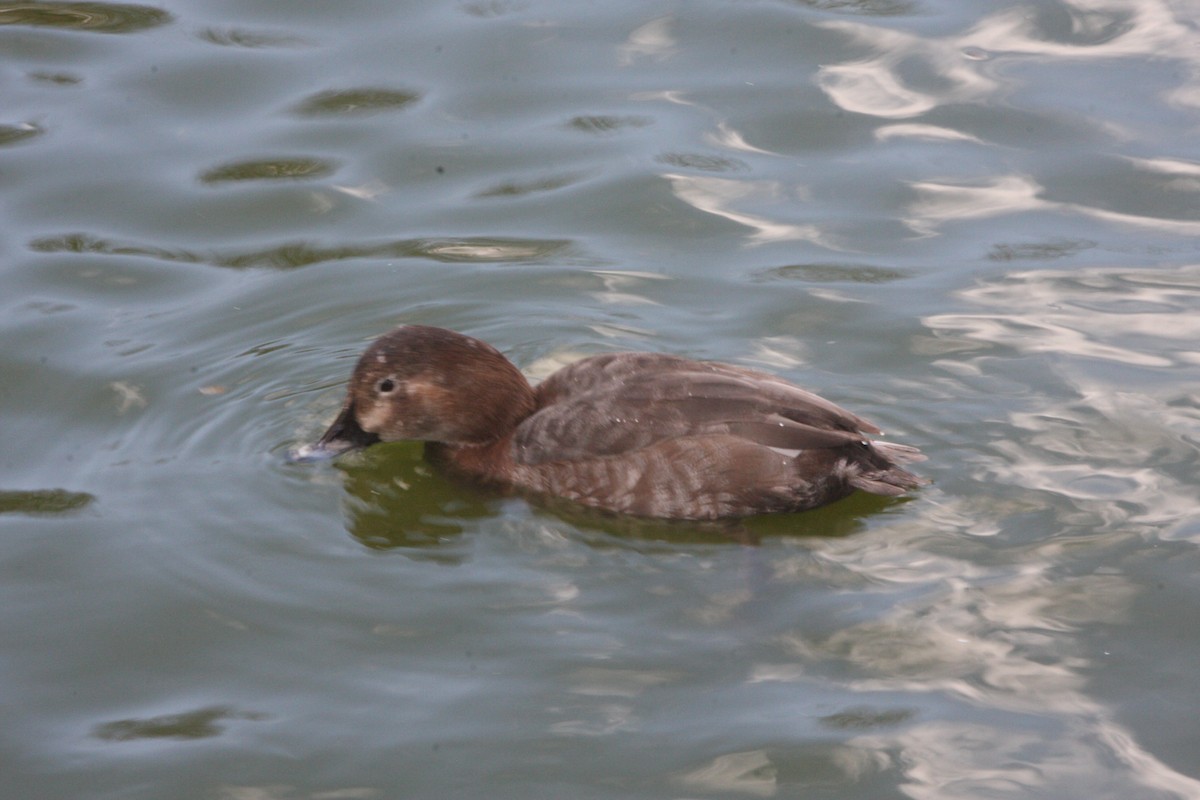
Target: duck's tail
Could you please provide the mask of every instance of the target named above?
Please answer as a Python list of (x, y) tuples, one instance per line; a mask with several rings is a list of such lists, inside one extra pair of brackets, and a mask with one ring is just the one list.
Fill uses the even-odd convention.
[(877, 495), (896, 496), (929, 483), (928, 479), (917, 476), (897, 465), (923, 461), (927, 458), (916, 447), (888, 442), (870, 441), (868, 445), (868, 456), (859, 463), (859, 473), (848, 478), (848, 484), (860, 490)]

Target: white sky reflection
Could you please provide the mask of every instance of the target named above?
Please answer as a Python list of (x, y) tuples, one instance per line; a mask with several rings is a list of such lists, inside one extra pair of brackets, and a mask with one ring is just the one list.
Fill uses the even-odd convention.
[[(788, 191), (782, 184), (774, 181), (750, 181), (681, 174), (665, 174), (674, 194), (682, 201), (700, 210), (753, 229), (749, 239), (750, 244), (785, 241), (810, 241), (833, 249), (832, 244), (819, 226), (811, 224), (793, 224), (774, 220), (734, 208), (736, 204), (762, 202), (776, 198)], [(803, 187), (789, 187), (793, 196), (804, 197)]]
[[(1010, 358), (1014, 364), (1032, 353), (1052, 358), (1053, 379), (1062, 391), (1009, 411), (1009, 425), (1020, 433), (989, 444), (989, 453), (979, 458), (980, 479), (1051, 493), (1077, 507), (1077, 524), (1086, 521), (1097, 530), (1123, 529), (1150, 539), (1184, 537), (1195, 512), (1194, 481), (1190, 468), (1200, 436), (1200, 379), (1194, 367), (1200, 362), (1200, 265), (1162, 269), (1088, 269), (1015, 272), (959, 293), (979, 311), (928, 316), (923, 321), (939, 340), (957, 343), (956, 355), (945, 359), (948, 372), (963, 382), (965, 392), (973, 382), (1001, 377)], [(974, 364), (975, 371), (959, 369)]]
[[(869, 772), (900, 772), (900, 790), (915, 800), (946, 800), (983, 796), (1191, 798), (1200, 796), (1200, 783), (1174, 770), (1144, 749), (1107, 706), (1090, 696), (1088, 671), (1095, 666), (1075, 632), (1084, 626), (1125, 621), (1138, 589), (1128, 578), (1117, 574), (1062, 575), (1052, 554), (1061, 544), (1051, 540), (1030, 549), (1018, 563), (992, 566), (917, 550), (903, 544), (931, 522), (914, 520), (885, 533), (875, 542), (851, 539), (826, 544), (796, 561), (804, 574), (858, 573), (865, 587), (893, 597), (901, 586), (914, 599), (889, 607), (822, 638), (798, 633), (781, 637), (780, 646), (798, 660), (795, 664), (756, 664), (747, 677), (748, 683), (819, 682), (822, 662), (838, 664), (838, 685), (861, 693), (864, 704), (879, 696), (885, 704), (906, 693), (937, 695), (984, 711), (997, 722), (916, 715), (888, 730), (849, 738), (843, 745), (862, 754), (846, 764), (871, 765)], [(777, 565), (777, 578), (788, 579), (792, 565), (785, 560)], [(964, 523), (976, 513), (964, 508)]]
[[(845, 110), (892, 119), (912, 117), (948, 104), (979, 101), (1001, 90), (1002, 84), (990, 74), (989, 53), (1009, 59), (1052, 56), (1057, 59), (1144, 58), (1151, 54), (1158, 58), (1175, 58), (1187, 65), (1193, 79), (1200, 74), (1200, 51), (1196, 46), (1196, 34), (1185, 9), (1178, 9), (1163, 0), (1064, 0), (1063, 4), (1071, 14), (1072, 33), (1078, 43), (1047, 40), (1035, 16), (1025, 7), (1007, 8), (984, 19), (966, 32), (935, 39), (865, 23), (837, 20), (821, 22), (822, 27), (838, 31), (872, 50), (876, 55), (851, 63), (826, 65), (821, 69), (817, 82), (834, 103)], [(904, 68), (915, 63), (939, 77), (938, 88), (916, 86), (903, 76)], [(1197, 106), (1197, 93), (1191, 80), (1183, 79), (1180, 90), (1169, 92), (1165, 101), (1181, 105)]]

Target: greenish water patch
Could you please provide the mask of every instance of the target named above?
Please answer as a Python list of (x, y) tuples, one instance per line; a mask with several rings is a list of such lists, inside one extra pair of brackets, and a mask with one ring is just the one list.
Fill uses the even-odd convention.
[(82, 492), (73, 492), (63, 489), (48, 489), (44, 490), (0, 490), (0, 513), (47, 514), (62, 514), (77, 511), (91, 504), (96, 499), (93, 495)]
[(914, 711), (907, 709), (893, 709), (883, 710), (866, 707), (856, 707), (822, 717), (820, 721), (827, 726), (838, 730), (855, 731), (870, 730), (897, 725), (914, 717)]
[(749, 169), (748, 165), (739, 159), (700, 153), (677, 153), (673, 152), (660, 155), (655, 159), (661, 163), (667, 164), (673, 167), (708, 172), (721, 172), (744, 171)]
[(1002, 262), (1020, 260), (1047, 260), (1068, 257), (1096, 247), (1096, 242), (1087, 240), (1076, 240), (1056, 239), (1043, 242), (1035, 242), (1016, 244), (999, 243), (994, 245), (987, 255), (988, 259)]
[(513, 181), (503, 182), (478, 193), (476, 198), (516, 197), (543, 192), (553, 191), (576, 183), (580, 178), (575, 175), (565, 175), (527, 181)]
[(916, 3), (905, 0), (794, 0), (800, 5), (823, 11), (869, 16), (894, 16), (914, 13), (917, 7)]
[(813, 263), (809, 264), (795, 264), (767, 269), (754, 273), (757, 280), (782, 280), (820, 283), (841, 282), (876, 284), (902, 280), (911, 276), (906, 271), (860, 264), (843, 263)]
[(398, 110), (408, 106), (420, 99), (420, 94), (415, 92), (382, 88), (364, 87), (352, 89), (323, 91), (312, 95), (295, 108), (296, 113), (311, 116), (358, 116)]
[(131, 33), (163, 25), (173, 21), (173, 15), (164, 10), (147, 6), (129, 4), (24, 2), (0, 4), (0, 25), (22, 25), (104, 33)]
[(336, 170), (336, 163), (330, 160), (315, 158), (281, 158), (236, 162), (216, 167), (201, 174), (200, 178), (202, 182), (211, 184), (242, 181), (307, 179), (321, 177), (331, 174)]
[(629, 128), (644, 128), (653, 124), (653, 119), (645, 116), (589, 115), (581, 115), (573, 118), (567, 123), (570, 128), (587, 133), (598, 134), (608, 134)]
[(224, 726), (216, 724), (224, 720), (244, 720), (259, 721), (267, 718), (264, 714), (241, 712), (223, 706), (215, 706), (182, 713), (145, 718), (134, 718), (114, 721), (97, 726), (92, 732), (95, 737), (106, 741), (123, 742), (145, 739), (195, 740), (219, 736), (224, 730)]

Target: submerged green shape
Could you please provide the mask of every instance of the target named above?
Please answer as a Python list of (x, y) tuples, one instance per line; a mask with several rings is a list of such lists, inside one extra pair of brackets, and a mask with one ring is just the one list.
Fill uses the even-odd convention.
[(580, 131), (596, 134), (608, 134), (623, 128), (642, 128), (653, 124), (653, 118), (638, 116), (591, 115), (581, 115), (573, 118), (568, 122), (568, 126)]
[(205, 183), (217, 183), (237, 181), (261, 180), (298, 179), (321, 177), (332, 173), (336, 167), (331, 161), (314, 158), (281, 158), (236, 162), (211, 169), (201, 175), (200, 179)]
[(822, 11), (870, 16), (893, 16), (905, 14), (913, 14), (916, 10), (916, 4), (907, 0), (797, 0), (800, 4)]
[(236, 719), (261, 720), (266, 715), (238, 712), (225, 706), (214, 706), (177, 714), (119, 720), (96, 726), (93, 730), (93, 736), (108, 741), (129, 741), (141, 739), (167, 739), (190, 740), (207, 738), (219, 735), (225, 729), (216, 723), (221, 720)]
[(73, 492), (63, 489), (46, 489), (42, 490), (0, 490), (0, 513), (51, 514), (59, 514), (71, 512), (84, 508), (96, 499), (93, 495), (81, 492)]
[(580, 179), (572, 174), (532, 180), (525, 182), (505, 182), (479, 192), (475, 197), (482, 198), (505, 197), (517, 197), (535, 193), (553, 191), (571, 185)]
[(173, 15), (162, 9), (149, 6), (129, 4), (62, 2), (17, 2), (13, 3), (0, 3), (0, 25), (21, 25), (106, 33), (130, 33), (163, 25), (173, 21)]
[(748, 164), (738, 159), (700, 153), (676, 152), (668, 152), (655, 157), (657, 161), (678, 168), (697, 170), (709, 172), (718, 172), (739, 171), (748, 169)]
[(419, 99), (420, 95), (414, 92), (381, 88), (364, 87), (352, 89), (326, 91), (312, 95), (295, 108), (296, 113), (315, 116), (334, 115), (363, 115), (398, 110), (413, 103)]
[(999, 243), (994, 245), (987, 255), (988, 260), (1004, 262), (1018, 260), (1048, 260), (1071, 256), (1096, 246), (1096, 242), (1089, 240), (1074, 240), (1061, 238), (1040, 242), (1031, 242), (1015, 244)]
[(906, 273), (899, 270), (852, 263), (809, 263), (788, 265), (764, 270), (756, 274), (756, 278), (768, 280), (794, 280), (818, 283), (843, 282), (866, 283), (884, 283), (903, 279), (907, 277)]
[(868, 730), (897, 725), (915, 717), (915, 712), (909, 709), (887, 709), (881, 710), (868, 707), (856, 707), (819, 718), (821, 723), (834, 729), (854, 731)]

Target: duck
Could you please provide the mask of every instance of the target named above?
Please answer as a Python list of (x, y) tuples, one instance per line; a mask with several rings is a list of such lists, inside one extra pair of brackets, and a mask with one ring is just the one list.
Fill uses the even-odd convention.
[(534, 387), (502, 352), (479, 339), (440, 327), (406, 324), (385, 333), (366, 348), (353, 369), (340, 412), (319, 440), (292, 453), (296, 460), (326, 459), (383, 442), (422, 441), (427, 460), (443, 470), (479, 483), (571, 502), (617, 515), (674, 520), (717, 520), (810, 510), (859, 491), (893, 498), (928, 483), (899, 465), (926, 460), (916, 447), (868, 438), (883, 433), (875, 424), (775, 375), (749, 368), (655, 352), (617, 352), (585, 357), (558, 370)]

